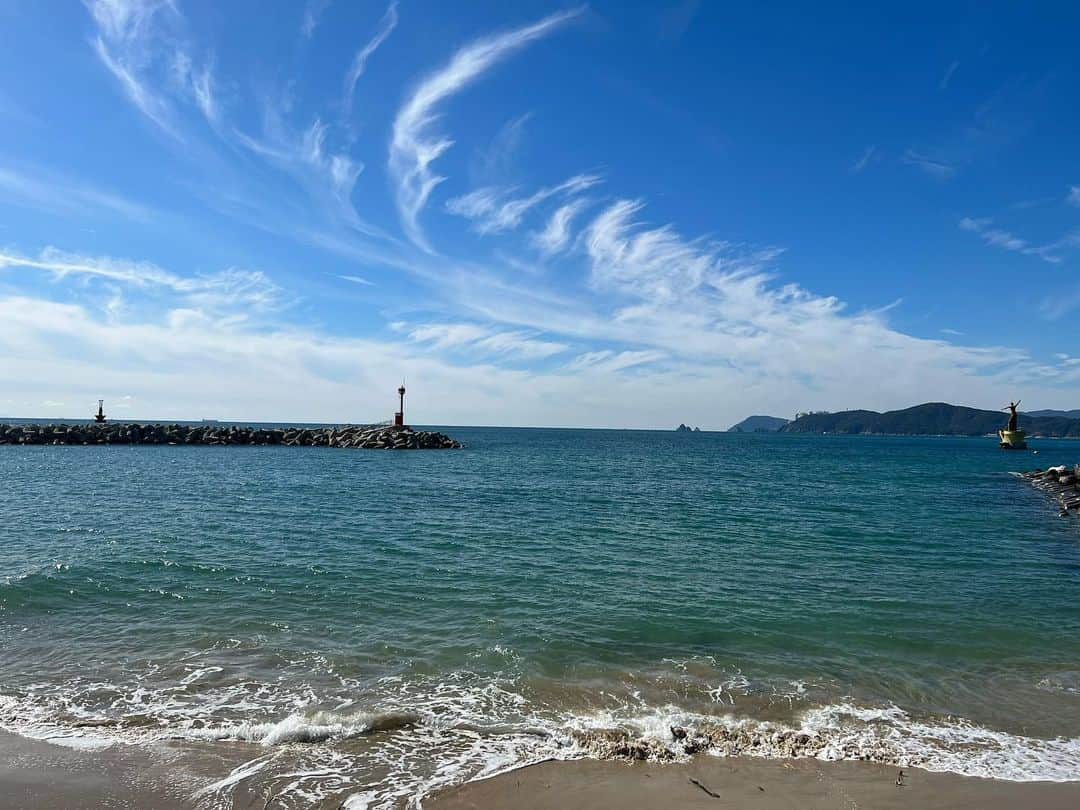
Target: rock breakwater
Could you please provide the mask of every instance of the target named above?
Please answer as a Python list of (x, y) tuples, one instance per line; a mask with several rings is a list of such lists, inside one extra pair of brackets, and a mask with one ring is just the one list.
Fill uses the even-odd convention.
[(1080, 515), (1080, 463), (1071, 468), (1064, 465), (1051, 467), (1044, 471), (1039, 469), (1021, 474), (1024, 478), (1037, 488), (1057, 498), (1060, 508), (1061, 517), (1067, 516), (1070, 510), (1074, 510)]
[(206, 425), (115, 423), (99, 424), (0, 424), (0, 445), (85, 445), (118, 444), (195, 445), (313, 446), (358, 449), (410, 450), (415, 449), (459, 449), (462, 444), (443, 433), (414, 430), (406, 426), (382, 425), (354, 425), (308, 428), (288, 427), (276, 428), (227, 425)]

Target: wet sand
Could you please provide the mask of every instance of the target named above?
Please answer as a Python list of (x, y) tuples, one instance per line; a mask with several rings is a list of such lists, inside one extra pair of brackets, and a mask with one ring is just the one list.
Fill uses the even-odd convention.
[[(971, 778), (906, 769), (905, 787), (896, 787), (896, 767), (851, 762), (829, 763), (808, 759), (781, 761), (700, 756), (685, 765), (587, 760), (547, 762), (448, 790), (423, 801), (423, 810), (607, 810), (614, 807), (623, 810), (717, 810), (728, 808), (835, 810), (914, 808), (929, 810), (960, 808), (995, 810), (1018, 807), (1063, 810), (1080, 807), (1080, 783), (1023, 783)], [(165, 746), (151, 750), (120, 745), (101, 750), (78, 750), (0, 732), (0, 810), (123, 808), (196, 808), (193, 794), (211, 781), (210, 772), (225, 773), (241, 759), (238, 752), (221, 760), (208, 750), (196, 776), (189, 768), (193, 751), (180, 752)], [(232, 808), (265, 808), (270, 796), (256, 784), (239, 785), (232, 797)], [(359, 792), (355, 787), (319, 806), (338, 809), (349, 794)], [(281, 807), (298, 807), (286, 799)], [(205, 769), (212, 759), (217, 767)]]
[(22, 810), (30, 808), (63, 808), (70, 810), (148, 807), (168, 809), (183, 807), (183, 792), (168, 787), (161, 778), (162, 765), (149, 753), (125, 746), (99, 750), (80, 750), (0, 732), (0, 810)]
[(620, 810), (720, 810), (724, 808), (756, 808), (760, 810), (853, 810), (857, 808), (941, 810), (948, 808), (995, 810), (1020, 807), (1037, 807), (1041, 810), (1071, 810), (1080, 806), (1080, 783), (1022, 783), (972, 778), (905, 768), (905, 787), (895, 785), (898, 768), (861, 762), (824, 762), (807, 759), (785, 761), (703, 757), (682, 765), (586, 760), (544, 763), (460, 787), (424, 801), (424, 810), (605, 810), (616, 807)]

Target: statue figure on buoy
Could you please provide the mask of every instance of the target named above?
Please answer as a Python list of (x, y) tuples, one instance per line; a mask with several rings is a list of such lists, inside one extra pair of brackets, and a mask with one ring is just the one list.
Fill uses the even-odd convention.
[(106, 422), (106, 418), (105, 414), (103, 410), (103, 400), (99, 399), (99, 407), (97, 412), (94, 417), (95, 422), (100, 424)]
[(1027, 449), (1025, 432), (1019, 429), (1018, 422), (1018, 414), (1017, 409), (1021, 400), (1015, 402), (1011, 402), (1002, 410), (1009, 410), (1010, 414), (1006, 428), (998, 431), (1000, 442), (999, 446), (1003, 449)]
[(394, 415), (394, 425), (400, 427), (404, 427), (404, 397), (406, 390), (403, 382), (401, 386), (397, 389), (399, 396), (399, 410)]

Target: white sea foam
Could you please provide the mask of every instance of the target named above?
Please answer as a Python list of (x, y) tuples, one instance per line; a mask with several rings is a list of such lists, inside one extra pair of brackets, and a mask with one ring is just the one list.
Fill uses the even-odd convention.
[(215, 673), (222, 672), (224, 668), (217, 666), (207, 666), (198, 668), (194, 670), (188, 675), (181, 679), (180, 683), (184, 685), (189, 685), (193, 683), (206, 675)]
[(267, 755), (249, 761), (232, 770), (227, 776), (195, 792), (192, 797), (196, 798), (220, 792), (235, 785), (244, 780), (253, 776), (266, 768), (272, 759), (272, 755)]
[[(773, 758), (812, 757), (824, 760), (859, 759), (1008, 780), (1080, 781), (1080, 739), (1040, 739), (983, 728), (961, 720), (912, 717), (897, 706), (871, 706), (840, 702), (792, 713), (787, 724), (737, 716), (727, 702), (714, 704), (718, 713), (691, 712), (677, 705), (649, 706), (643, 698), (628, 696), (621, 703), (606, 695), (607, 709), (575, 713), (534, 701), (515, 682), (456, 672), (439, 679), (385, 678), (364, 688), (344, 677), (341, 686), (363, 697), (348, 711), (317, 710), (314, 690), (302, 684), (221, 683), (209, 676), (221, 674), (207, 667), (189, 672), (189, 683), (155, 691), (142, 685), (128, 690), (101, 682), (78, 682), (62, 693), (40, 684), (19, 695), (0, 695), (0, 727), (38, 738), (89, 744), (93, 741), (228, 740), (263, 746), (263, 752), (199, 792), (204, 804), (225, 803), (229, 793), (248, 780), (268, 780), (276, 794), (306, 805), (356, 791), (345, 807), (372, 810), (416, 803), (434, 791), (545, 759), (608, 758), (648, 758), (662, 761), (683, 760), (695, 753)], [(724, 693), (750, 690), (737, 675), (726, 679)], [(108, 712), (91, 710), (84, 705), (91, 695), (107, 702)], [(361, 746), (347, 744), (352, 738), (378, 734)], [(199, 683), (210, 691), (199, 696), (189, 694)], [(804, 692), (805, 684), (792, 683), (791, 693)], [(339, 694), (327, 704), (346, 704)]]
[(269, 746), (291, 743), (310, 743), (335, 739), (340, 740), (374, 732), (400, 728), (420, 722), (420, 715), (414, 712), (387, 712), (379, 713), (359, 712), (354, 714), (342, 715), (329, 712), (316, 712), (310, 715), (292, 714), (277, 722), (243, 722), (232, 725), (187, 730), (181, 736), (190, 738), (255, 742)]

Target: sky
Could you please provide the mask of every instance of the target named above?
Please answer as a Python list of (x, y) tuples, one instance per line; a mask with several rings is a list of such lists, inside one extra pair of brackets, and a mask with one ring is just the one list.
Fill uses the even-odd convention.
[(407, 384), (407, 421), (419, 424), (723, 429), (753, 413), (792, 417), (798, 410), (894, 409), (933, 400), (993, 409), (1021, 396), (1025, 408), (1080, 408), (1080, 52), (1076, 47), (1080, 8), (1072, 4), (734, 4), (700, 1), (560, 3), (556, 0), (214, 2), (102, 0), (62, 4), (0, 0), (0, 416), (86, 418), (102, 398), (114, 418), (361, 422), (390, 418), (402, 379)]

